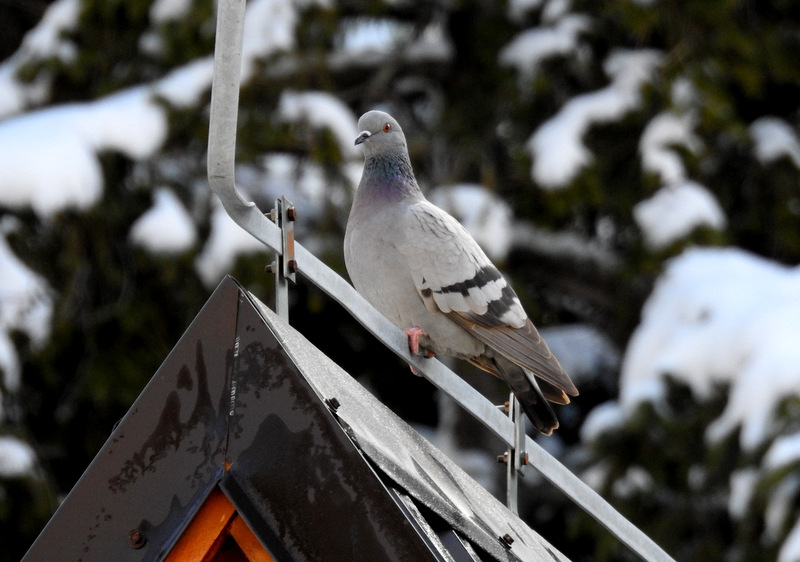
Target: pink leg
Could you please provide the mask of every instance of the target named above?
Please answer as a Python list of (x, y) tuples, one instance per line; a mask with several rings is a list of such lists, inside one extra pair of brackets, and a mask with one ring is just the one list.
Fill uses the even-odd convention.
[(419, 341), (420, 337), (425, 335), (424, 331), (418, 327), (413, 327), (405, 330), (406, 335), (408, 336), (409, 350), (412, 355), (419, 355), (420, 353)]
[(408, 337), (409, 343), (409, 350), (412, 355), (423, 355), (427, 357), (433, 357), (434, 353), (429, 350), (423, 350), (420, 348), (419, 341), (420, 337), (425, 336), (425, 332), (420, 327), (413, 327), (405, 330), (405, 332)]

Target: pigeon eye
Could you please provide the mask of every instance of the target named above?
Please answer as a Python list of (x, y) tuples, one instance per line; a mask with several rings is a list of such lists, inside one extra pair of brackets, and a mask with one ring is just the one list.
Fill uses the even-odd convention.
[(382, 130), (387, 133), (390, 132), (391, 128), (391, 124), (387, 123), (383, 126)]

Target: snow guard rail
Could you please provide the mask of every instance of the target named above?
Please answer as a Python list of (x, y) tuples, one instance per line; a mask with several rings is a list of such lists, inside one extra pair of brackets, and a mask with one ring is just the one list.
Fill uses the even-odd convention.
[(649, 561), (673, 561), (671, 557), (653, 541), (568, 469), (525, 434), (523, 417), (517, 402), (511, 397), (508, 416), (435, 358), (425, 359), (409, 355), (407, 336), (361, 297), (352, 286), (302, 246), (294, 242), (293, 223), (295, 210), (285, 198), (279, 199), (270, 213), (264, 214), (254, 203), (243, 200), (235, 187), (234, 165), (245, 9), (246, 0), (219, 0), (218, 6), (209, 131), (208, 176), (211, 188), (221, 201), (226, 211), (237, 224), (277, 254), (272, 267), (276, 280), (276, 313), (288, 319), (288, 283), (299, 272), (340, 304), (382, 343), (421, 373), (489, 429), (509, 447), (506, 457), (508, 470), (507, 503), (510, 510), (516, 513), (518, 476), (524, 465), (529, 464), (642, 559)]

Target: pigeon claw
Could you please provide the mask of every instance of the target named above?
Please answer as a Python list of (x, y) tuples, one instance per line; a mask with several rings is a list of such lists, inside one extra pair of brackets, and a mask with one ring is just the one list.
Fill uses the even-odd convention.
[(409, 350), (411, 354), (417, 356), (432, 357), (435, 355), (432, 351), (421, 348), (419, 342), (420, 338), (426, 335), (422, 329), (418, 327), (413, 327), (405, 330), (406, 335), (408, 336)]

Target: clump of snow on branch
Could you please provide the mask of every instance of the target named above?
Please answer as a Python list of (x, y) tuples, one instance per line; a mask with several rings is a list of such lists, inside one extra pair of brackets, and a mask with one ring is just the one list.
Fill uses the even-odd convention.
[(707, 438), (720, 439), (741, 425), (741, 446), (750, 451), (771, 436), (775, 408), (783, 397), (790, 395), (800, 389), (800, 280), (800, 269), (786, 267), (737, 249), (703, 249), (695, 248), (670, 261), (644, 308), (641, 323), (634, 333), (624, 357), (620, 385), (620, 403), (627, 413), (643, 400), (661, 402), (665, 390), (663, 377), (668, 374), (689, 385), (699, 398), (707, 398), (717, 382), (731, 386), (729, 402), (721, 417), (708, 429)]
[(297, 92), (288, 90), (282, 93), (277, 109), (278, 119), (287, 122), (305, 122), (316, 128), (325, 128), (331, 131), (337, 141), (341, 154), (347, 158), (353, 158), (359, 154), (354, 144), (354, 140), (358, 136), (357, 119), (348, 106), (335, 96), (326, 92)]
[(131, 228), (130, 235), (132, 241), (136, 244), (155, 254), (173, 254), (185, 252), (195, 246), (197, 235), (193, 220), (174, 192), (167, 188), (160, 188), (155, 190), (153, 194), (154, 204), (150, 209), (138, 218)]
[(725, 214), (713, 193), (701, 184), (689, 179), (682, 157), (676, 148), (680, 147), (694, 154), (700, 153), (705, 146), (695, 132), (697, 117), (691, 107), (696, 94), (686, 79), (677, 79), (672, 89), (672, 99), (675, 106), (682, 109), (666, 111), (655, 116), (646, 126), (640, 139), (639, 148), (643, 170), (658, 176), (663, 186), (651, 197), (635, 205), (633, 212), (634, 219), (641, 230), (646, 244), (650, 249), (659, 250), (688, 235), (696, 228), (703, 226), (722, 231), (727, 225)]
[(590, 21), (586, 16), (578, 15), (570, 15), (558, 21), (554, 27), (539, 27), (526, 30), (517, 35), (499, 54), (501, 64), (515, 67), (522, 78), (529, 79), (535, 75), (541, 63), (545, 60), (555, 56), (572, 54), (576, 52), (579, 47), (578, 40), (580, 33), (590, 28)]
[(788, 158), (796, 168), (800, 169), (800, 141), (795, 130), (785, 121), (776, 117), (767, 116), (755, 120), (751, 125), (749, 130), (751, 138), (754, 144), (754, 151), (757, 158), (764, 164), (769, 164), (783, 157)]
[(646, 171), (659, 175), (662, 182), (668, 185), (686, 180), (686, 170), (680, 155), (675, 149), (678, 145), (696, 154), (702, 147), (702, 141), (695, 135), (694, 130), (696, 119), (691, 113), (676, 113), (671, 111), (658, 114), (648, 123), (644, 130), (638, 146), (642, 156), (642, 167)]
[(67, 61), (74, 59), (76, 52), (75, 46), (65, 38), (65, 33), (76, 26), (80, 12), (80, 0), (57, 0), (48, 7), (38, 24), (26, 34), (20, 47), (15, 54), (0, 65), (0, 118), (23, 111), (29, 104), (42, 102), (49, 92), (50, 78), (45, 72), (32, 83), (23, 83), (17, 76), (18, 69), (32, 61), (56, 58)]
[[(20, 361), (11, 337), (14, 332), (24, 333), (31, 341), (35, 348), (44, 344), (50, 333), (52, 310), (52, 294), (50, 288), (42, 278), (27, 267), (13, 252), (6, 238), (17, 226), (16, 218), (6, 216), (0, 219), (0, 371), (3, 377), (3, 388), (13, 391), (17, 390), (20, 382)], [(0, 420), (4, 416), (0, 405)]]
[(0, 478), (12, 478), (24, 476), (30, 474), (33, 470), (36, 464), (36, 456), (32, 448), (26, 443), (15, 437), (14, 436), (0, 436)]
[(12, 208), (31, 208), (44, 218), (67, 208), (84, 209), (94, 204), (102, 195), (103, 183), (98, 153), (105, 150), (116, 150), (134, 159), (145, 159), (153, 155), (161, 146), (167, 134), (167, 123), (163, 109), (155, 104), (147, 88), (134, 88), (88, 103), (63, 105), (32, 112), (0, 123), (0, 168), (4, 171), (0, 179), (0, 204)]
[(651, 249), (661, 249), (684, 237), (700, 226), (706, 226), (719, 230), (724, 229), (727, 223), (725, 215), (713, 194), (703, 186), (691, 181), (685, 181), (661, 188), (654, 196), (635, 205), (633, 209), (634, 218), (644, 235), (645, 242)]
[(663, 58), (663, 54), (653, 50), (615, 50), (604, 62), (604, 69), (611, 82), (608, 86), (597, 91), (577, 96), (568, 101), (557, 114), (539, 127), (529, 139), (527, 146), (533, 160), (531, 175), (534, 181), (547, 189), (559, 189), (564, 187), (587, 165), (593, 161), (593, 155), (583, 143), (583, 137), (592, 125), (617, 121), (638, 107), (641, 101), (640, 88), (648, 81)]
[(255, 238), (233, 221), (221, 204), (215, 201), (210, 221), (211, 225), (211, 232), (200, 254), (195, 261), (195, 267), (201, 279), (208, 287), (212, 287), (230, 271), (238, 256), (265, 251), (265, 247)]

